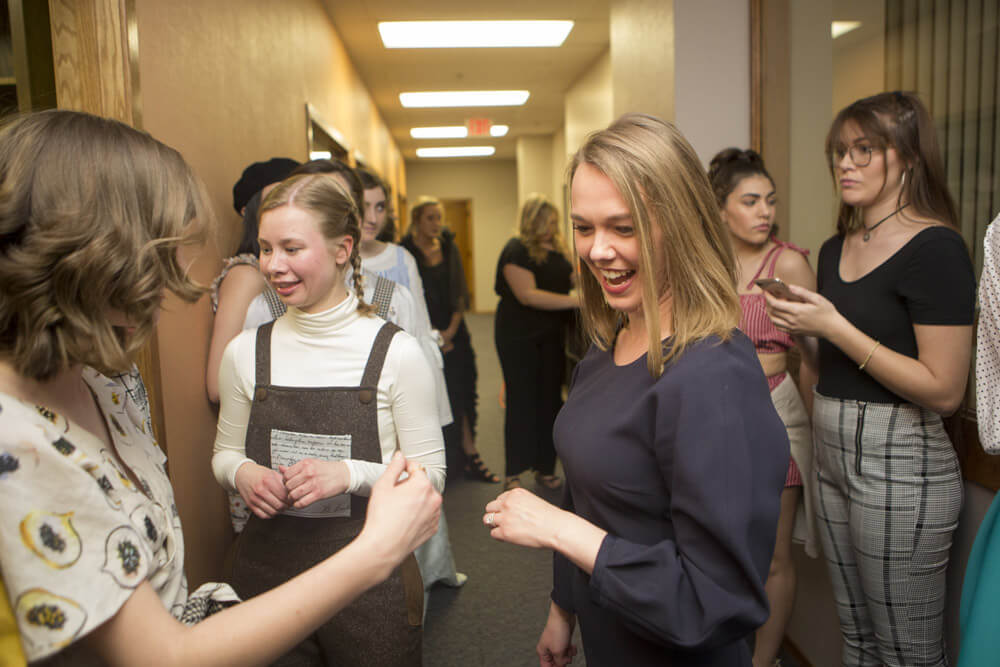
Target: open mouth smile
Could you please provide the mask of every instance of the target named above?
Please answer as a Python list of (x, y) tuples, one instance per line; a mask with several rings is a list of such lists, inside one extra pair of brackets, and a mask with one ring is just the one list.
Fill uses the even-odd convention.
[(294, 291), (295, 287), (299, 285), (302, 281), (286, 281), (278, 282), (272, 281), (271, 285), (280, 296), (288, 296)]

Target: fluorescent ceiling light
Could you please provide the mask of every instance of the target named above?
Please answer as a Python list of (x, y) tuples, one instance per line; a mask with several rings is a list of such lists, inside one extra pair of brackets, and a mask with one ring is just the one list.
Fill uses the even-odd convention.
[[(411, 137), (417, 139), (465, 138), (468, 136), (468, 130), (466, 126), (439, 126), (435, 127), (423, 127), (411, 128), (410, 133)], [(490, 128), (490, 136), (495, 137), (503, 137), (509, 132), (509, 126), (505, 125), (492, 125)]]
[(454, 147), (442, 147), (418, 148), (416, 152), (418, 157), (425, 158), (466, 157), (479, 157), (490, 156), (495, 153), (495, 147), (491, 146), (458, 146)]
[(309, 155), (310, 160), (325, 159), (329, 159), (332, 157), (332, 153), (329, 151), (311, 151)]
[(492, 91), (451, 91), (429, 92), (414, 92), (400, 93), (399, 98), (403, 107), (412, 108), (443, 107), (514, 106), (524, 105), (530, 95), (529, 91), (523, 90), (494, 90)]
[(479, 20), (475, 21), (417, 21), (379, 22), (378, 27), (385, 48), (474, 48), (497, 47), (557, 47), (562, 45), (574, 25), (572, 20), (513, 20), (495, 21)]
[(439, 126), (435, 127), (421, 127), (411, 128), (410, 133), (411, 137), (417, 139), (461, 138), (467, 137), (468, 132), (466, 126)]
[(833, 40), (860, 27), (863, 24), (859, 21), (833, 21), (831, 25), (831, 33)]

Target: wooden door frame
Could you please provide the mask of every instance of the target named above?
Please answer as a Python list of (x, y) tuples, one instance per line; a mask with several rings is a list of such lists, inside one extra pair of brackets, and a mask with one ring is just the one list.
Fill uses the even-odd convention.
[[(138, 33), (134, 0), (50, 0), (49, 5), (57, 108), (82, 111), (121, 121), (139, 129), (143, 128), (138, 59)], [(158, 339), (155, 329), (136, 360), (148, 394), (154, 433), (161, 448), (167, 452)]]

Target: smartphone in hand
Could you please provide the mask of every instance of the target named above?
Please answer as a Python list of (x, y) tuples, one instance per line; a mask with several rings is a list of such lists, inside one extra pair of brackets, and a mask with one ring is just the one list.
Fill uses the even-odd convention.
[(763, 278), (755, 281), (755, 284), (765, 291), (778, 298), (796, 302), (804, 302), (803, 299), (793, 294), (786, 283), (777, 278)]

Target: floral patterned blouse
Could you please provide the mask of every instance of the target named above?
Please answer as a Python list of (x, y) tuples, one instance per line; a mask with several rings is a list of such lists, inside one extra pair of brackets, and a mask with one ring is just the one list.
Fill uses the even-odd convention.
[(69, 647), (59, 655), (60, 663), (81, 664), (87, 654), (74, 643), (115, 615), (137, 586), (148, 579), (170, 613), (189, 624), (239, 600), (228, 586), (208, 583), (189, 597), (183, 567), (184, 544), (180, 521), (165, 466), (166, 458), (146, 431), (148, 427), (121, 384), (85, 367), (83, 375), (106, 420), (118, 457), (132, 472), (138, 486), (100, 439), (43, 406), (33, 406), (0, 392), (0, 544), (0, 570), (14, 610), (27, 660), (38, 661)]

